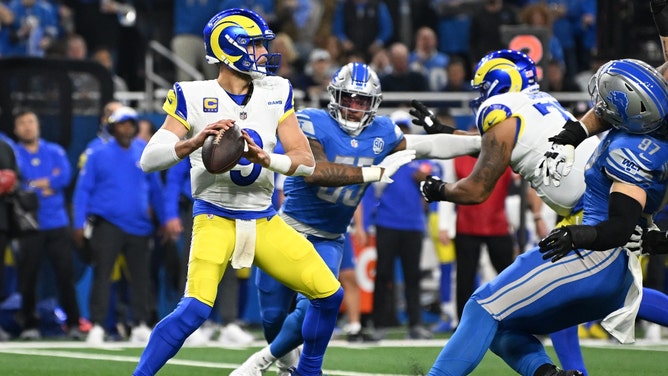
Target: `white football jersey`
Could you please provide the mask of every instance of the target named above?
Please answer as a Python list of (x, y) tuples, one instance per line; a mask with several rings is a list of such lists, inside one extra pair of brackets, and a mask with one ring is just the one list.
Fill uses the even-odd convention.
[[(188, 130), (187, 138), (195, 135), (208, 125), (222, 119), (234, 119), (237, 125), (246, 130), (258, 145), (268, 152), (273, 152), (277, 142), (276, 130), (279, 123), (294, 110), (292, 91), (289, 81), (279, 77), (272, 76), (253, 81), (253, 89), (249, 99), (245, 105), (238, 105), (215, 80), (183, 82), (176, 83), (168, 94), (162, 109), (182, 123)], [(242, 211), (260, 211), (269, 208), (272, 204), (271, 200), (274, 187), (274, 172), (248, 161), (244, 157), (231, 171), (221, 174), (212, 174), (206, 171), (202, 161), (201, 148), (190, 154), (192, 194), (194, 198), (203, 200), (226, 209)]]
[(578, 146), (575, 153), (575, 161), (571, 172), (563, 178), (559, 187), (552, 185), (544, 185), (542, 176), (534, 176), (535, 167), (546, 151), (550, 149), (552, 142), (548, 141), (550, 137), (559, 133), (567, 120), (576, 120), (574, 116), (562, 107), (560, 103), (552, 96), (544, 92), (533, 90), (527, 90), (519, 93), (507, 93), (491, 97), (484, 101), (476, 115), (476, 123), (480, 131), (484, 132), (504, 120), (511, 117), (517, 119), (518, 129), (516, 143), (511, 154), (511, 160), (510, 164), (513, 170), (527, 180), (546, 204), (560, 215), (565, 216), (569, 215), (585, 191), (584, 172), (590, 156), (596, 148), (599, 142), (598, 137), (591, 137)]

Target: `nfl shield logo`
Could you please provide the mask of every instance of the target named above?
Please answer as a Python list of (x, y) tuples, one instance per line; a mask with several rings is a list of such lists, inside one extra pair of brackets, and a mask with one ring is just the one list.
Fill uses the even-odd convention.
[(243, 111), (241, 112), (240, 112), (239, 116), (241, 120), (246, 120), (247, 118), (247, 112)]

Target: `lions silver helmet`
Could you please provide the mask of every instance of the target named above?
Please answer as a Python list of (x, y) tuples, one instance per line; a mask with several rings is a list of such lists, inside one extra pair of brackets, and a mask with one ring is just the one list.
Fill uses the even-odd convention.
[(601, 67), (591, 79), (588, 88), (593, 102), (596, 114), (602, 119), (607, 121), (614, 127), (635, 134), (645, 134), (655, 131), (665, 123), (665, 118), (668, 113), (668, 83), (656, 69), (641, 61), (633, 59), (612, 60)]
[[(203, 34), (206, 51), (206, 59), (209, 64), (223, 63), (236, 71), (249, 75), (254, 79), (258, 79), (268, 75), (275, 75), (281, 61), (281, 53), (269, 53), (256, 56), (254, 47), (256, 41), (261, 40), (264, 44), (275, 38), (275, 34), (271, 31), (263, 18), (258, 14), (250, 10), (238, 8), (231, 8), (218, 13), (206, 24)], [(256, 63), (263, 55), (266, 59), (262, 66)], [(251, 52), (247, 49), (251, 45)]]
[(375, 72), (367, 65), (360, 63), (349, 63), (338, 70), (334, 75), (328, 87), (330, 98), (328, 109), (331, 116), (336, 119), (340, 127), (349, 134), (358, 134), (373, 121), (382, 99), (380, 80)]

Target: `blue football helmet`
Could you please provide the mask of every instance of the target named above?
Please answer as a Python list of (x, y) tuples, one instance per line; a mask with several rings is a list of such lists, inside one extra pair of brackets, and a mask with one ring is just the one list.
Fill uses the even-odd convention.
[(665, 119), (668, 112), (668, 83), (657, 70), (644, 62), (633, 59), (622, 59), (608, 62), (599, 68), (595, 75), (591, 78), (588, 89), (594, 104), (595, 113), (602, 119), (608, 122), (614, 127), (633, 134), (646, 134), (656, 130), (666, 123)]
[[(269, 53), (256, 56), (254, 47), (256, 41), (261, 40), (266, 46), (267, 42), (275, 38), (275, 34), (271, 31), (263, 18), (254, 11), (238, 8), (233, 8), (217, 13), (206, 25), (203, 32), (206, 51), (206, 59), (209, 64), (223, 63), (238, 72), (249, 75), (254, 79), (258, 79), (268, 75), (275, 75), (281, 61), (281, 53)], [(256, 63), (263, 56), (267, 59), (261, 66)], [(250, 53), (247, 47), (251, 46)]]
[(536, 82), (537, 74), (535, 64), (533, 60), (527, 55), (521, 52), (507, 49), (493, 52), (483, 57), (479, 62), (475, 70), (474, 77), (471, 82), (472, 87), (480, 91), (480, 97), (471, 101), (471, 106), (474, 111), (488, 98), (500, 94), (508, 92), (519, 92), (528, 88), (539, 88)]
[[(380, 80), (374, 70), (362, 63), (348, 63), (335, 73), (328, 87), (328, 91), (330, 95), (330, 102), (328, 106), (329, 113), (338, 123), (343, 130), (350, 134), (357, 135), (374, 120), (375, 115), (382, 100)], [(361, 118), (356, 119), (357, 115), (352, 113), (363, 112)]]

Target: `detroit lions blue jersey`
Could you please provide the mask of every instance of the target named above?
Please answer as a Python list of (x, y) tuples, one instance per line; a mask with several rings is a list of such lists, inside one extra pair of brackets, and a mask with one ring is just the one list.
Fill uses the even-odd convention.
[[(350, 135), (340, 128), (336, 120), (332, 118), (326, 110), (312, 109), (306, 109), (296, 112), (300, 125), (307, 137), (317, 140), (323, 147), (329, 161), (356, 166), (370, 166), (378, 163), (394, 149), (404, 137), (399, 127), (395, 125), (389, 117), (379, 116), (357, 136)], [(337, 187), (324, 187), (307, 184), (302, 177), (286, 177), (284, 187), (285, 199), (281, 211), (296, 220), (317, 230), (335, 234), (344, 234), (355, 210), (368, 184), (360, 184)]]
[(592, 157), (593, 165), (586, 169), (585, 178), (587, 189), (584, 196), (584, 224), (596, 224), (608, 218), (608, 197), (613, 180), (624, 182), (638, 186), (644, 189), (647, 195), (647, 199), (643, 212), (642, 226), (647, 226), (646, 221), (663, 208), (668, 182), (668, 141), (655, 138), (648, 135), (635, 135), (616, 130), (612, 130), (604, 139)]

